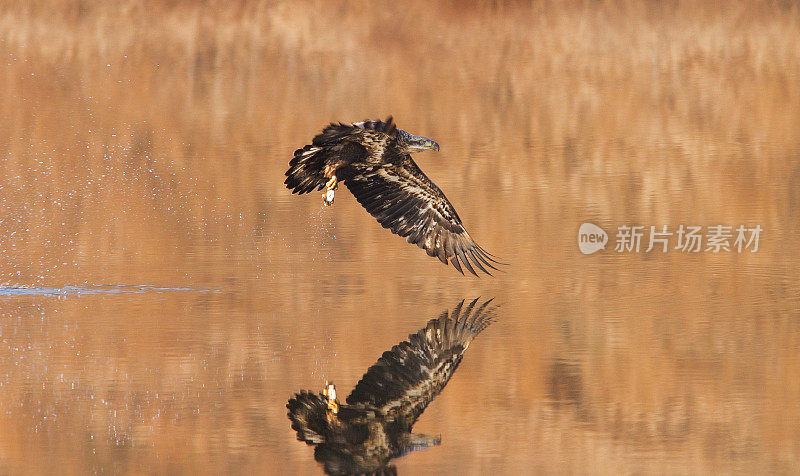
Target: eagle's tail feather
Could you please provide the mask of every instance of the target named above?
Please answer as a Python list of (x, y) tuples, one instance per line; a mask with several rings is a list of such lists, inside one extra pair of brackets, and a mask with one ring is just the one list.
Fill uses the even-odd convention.
[(325, 435), (328, 424), (326, 418), (327, 407), (325, 402), (318, 394), (314, 394), (306, 391), (302, 391), (289, 400), (287, 404), (288, 416), (292, 422), (292, 427), (297, 433), (298, 440), (303, 441), (310, 445), (325, 443)]
[(290, 162), (290, 166), (286, 174), (285, 185), (295, 193), (302, 194), (322, 189), (328, 180), (325, 176), (324, 172), (325, 164), (325, 153), (322, 148), (312, 145), (306, 145), (306, 146), (294, 152), (294, 156)]

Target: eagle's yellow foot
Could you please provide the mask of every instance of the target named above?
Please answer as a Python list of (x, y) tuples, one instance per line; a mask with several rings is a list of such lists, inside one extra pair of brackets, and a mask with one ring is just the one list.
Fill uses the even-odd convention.
[(323, 396), (326, 397), (328, 410), (335, 414), (338, 412), (339, 405), (336, 396), (336, 392), (334, 384), (326, 381), (325, 386), (323, 389)]
[(331, 206), (334, 201), (335, 191), (338, 187), (338, 182), (335, 175), (330, 178), (330, 179), (325, 186), (325, 191), (322, 196), (324, 205), (327, 206)]
[(326, 184), (326, 189), (330, 189), (335, 190), (338, 188), (338, 183), (337, 176), (333, 175)]

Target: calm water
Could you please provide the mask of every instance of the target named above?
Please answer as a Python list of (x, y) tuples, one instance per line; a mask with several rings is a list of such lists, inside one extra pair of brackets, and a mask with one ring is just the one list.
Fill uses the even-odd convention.
[[(442, 435), (442, 445), (395, 461), (401, 474), (574, 473), (606, 474), (793, 473), (800, 471), (800, 135), (800, 24), (797, 11), (756, 4), (712, 10), (682, 3), (676, 10), (630, 6), (549, 7), (533, 10), (414, 3), (387, 16), (386, 5), (251, 2), (209, 9), (186, 2), (121, 2), (109, 7), (37, 1), (0, 4), (0, 474), (177, 473), (320, 474), (312, 449), (297, 441), (286, 416), (286, 400), (299, 389), (319, 390), (331, 378), (345, 396), (380, 354), (462, 299), (493, 297), (502, 304), (498, 321), (474, 340), (455, 376), (414, 427), (416, 431)], [(330, 121), (354, 121), (391, 115), (402, 129), (437, 140), (442, 151), (417, 154), (418, 165), (447, 193), (473, 238), (511, 265), (494, 278), (466, 278), (378, 226), (343, 187), (333, 207), (323, 209), (319, 195), (293, 196), (282, 185), (290, 156)], [(732, 226), (731, 251), (686, 253), (675, 249), (679, 226)], [(610, 241), (606, 249), (587, 256), (578, 249), (578, 228), (586, 221), (604, 228)], [(614, 251), (619, 226), (645, 225), (640, 251)], [(762, 228), (757, 251), (733, 248), (738, 226)], [(673, 231), (668, 251), (647, 251), (650, 225)]]

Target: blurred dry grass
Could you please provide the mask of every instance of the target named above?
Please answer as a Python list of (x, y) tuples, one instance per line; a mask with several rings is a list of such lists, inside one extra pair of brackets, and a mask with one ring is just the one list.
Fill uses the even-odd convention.
[[(146, 472), (275, 470), (277, 455), (293, 455), (280, 468), (298, 472), (313, 467), (310, 450), (293, 441), (281, 407), (289, 391), (310, 386), (309, 367), (320, 372), (334, 355), (338, 380), (352, 384), (380, 352), (465, 295), (490, 294), (505, 300), (507, 316), (475, 344), (444, 398), (429, 409), (419, 431), (437, 432), (439, 422), (471, 443), (414, 455), (415, 470), (441, 471), (454, 456), (472, 472), (629, 473), (795, 472), (800, 466), (800, 345), (798, 257), (800, 190), (800, 14), (796, 5), (777, 2), (438, 2), (271, 2), (159, 1), (77, 2), (0, 0), (0, 168), (3, 178), (0, 190), (0, 282), (18, 284), (112, 283), (197, 284), (227, 290), (220, 295), (129, 303), (90, 298), (41, 305), (25, 301), (0, 316), (16, 334), (4, 334), (8, 355), (0, 364), (0, 468), (27, 473)], [(473, 237), (516, 265), (496, 281), (466, 281), (381, 230), (352, 200), (343, 199), (333, 212), (320, 216), (318, 199), (287, 197), (281, 179), (288, 157), (327, 122), (390, 115), (405, 129), (437, 139), (443, 152), (419, 160), (459, 209)], [(758, 254), (579, 256), (573, 246), (576, 227), (587, 220), (603, 224), (760, 224), (767, 230)], [(399, 316), (391, 321), (360, 319), (366, 304), (375, 316)], [(493, 412), (491, 418), (474, 407), (474, 398)], [(477, 381), (503, 384), (475, 389)]]

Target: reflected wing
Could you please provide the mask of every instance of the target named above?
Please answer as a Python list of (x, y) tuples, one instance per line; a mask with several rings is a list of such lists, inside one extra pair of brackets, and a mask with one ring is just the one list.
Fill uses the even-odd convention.
[(498, 263), (492, 256), (475, 243), (463, 227), (456, 211), (439, 188), (419, 169), (410, 156), (406, 156), (401, 166), (389, 164), (354, 164), (343, 169), (340, 174), (348, 188), (362, 206), (386, 228), (424, 249), (431, 256), (436, 256), (446, 265), (449, 259), (454, 267), (463, 274), (462, 265), (470, 272), (477, 276), (473, 266), (490, 275), (486, 268), (498, 269), (491, 263)]
[(347, 403), (351, 405), (363, 404), (380, 409), (387, 415), (404, 420), (410, 428), (428, 405), (443, 389), (455, 371), (470, 343), (493, 319), (496, 306), (490, 306), (491, 299), (476, 307), (477, 299), (465, 306), (463, 301), (449, 313), (445, 312), (439, 317), (430, 321), (427, 326), (383, 354), (375, 364), (371, 366), (347, 398)]

